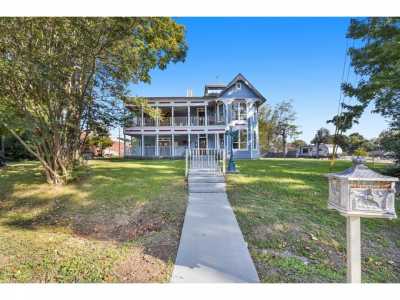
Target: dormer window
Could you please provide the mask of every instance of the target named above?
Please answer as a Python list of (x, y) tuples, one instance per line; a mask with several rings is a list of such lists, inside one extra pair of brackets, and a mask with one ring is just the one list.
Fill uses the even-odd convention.
[(241, 89), (241, 84), (242, 83), (238, 82), (236, 84), (236, 89), (239, 90)]

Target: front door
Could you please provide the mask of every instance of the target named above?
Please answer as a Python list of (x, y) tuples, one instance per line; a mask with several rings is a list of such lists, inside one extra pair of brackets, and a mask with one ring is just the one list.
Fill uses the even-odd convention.
[(199, 126), (204, 126), (205, 124), (205, 110), (202, 106), (201, 108), (197, 108), (197, 120), (196, 125)]
[(205, 134), (201, 134), (203, 135), (199, 135), (199, 148), (202, 149), (206, 149), (207, 147), (207, 139)]

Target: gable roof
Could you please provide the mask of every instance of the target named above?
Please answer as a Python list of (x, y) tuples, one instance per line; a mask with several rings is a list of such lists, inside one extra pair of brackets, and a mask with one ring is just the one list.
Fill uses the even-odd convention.
[(235, 76), (233, 80), (229, 83), (228, 84), (225, 88), (220, 94), (221, 95), (222, 95), (234, 85), (238, 82), (241, 81), (255, 94), (264, 102), (266, 101), (266, 98), (249, 82), (240, 72), (239, 74)]

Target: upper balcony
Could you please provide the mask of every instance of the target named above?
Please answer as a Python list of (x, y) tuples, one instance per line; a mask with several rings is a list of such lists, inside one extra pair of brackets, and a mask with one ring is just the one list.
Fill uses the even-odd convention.
[(228, 105), (224, 105), (222, 102), (210, 101), (199, 104), (183, 106), (159, 106), (160, 116), (154, 119), (147, 115), (143, 110), (138, 109), (132, 109), (133, 115), (126, 127), (132, 129), (136, 126), (136, 129), (147, 127), (167, 127), (171, 128), (178, 127), (189, 127), (226, 126), (229, 121), (236, 120), (247, 121), (247, 109), (246, 102), (242, 101), (236, 101)]
[(156, 118), (156, 119), (148, 117), (133, 117), (128, 123), (126, 127), (188, 127), (221, 125), (225, 125), (225, 120), (218, 119), (216, 115), (208, 115), (207, 118), (204, 116), (176, 116), (172, 117), (168, 116), (165, 116), (161, 118)]

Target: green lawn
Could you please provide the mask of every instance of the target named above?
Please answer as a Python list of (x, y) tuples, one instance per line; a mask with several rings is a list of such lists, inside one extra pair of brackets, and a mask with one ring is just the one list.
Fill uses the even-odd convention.
[[(322, 175), (329, 172), (329, 161), (289, 159), (265, 159), (254, 161), (238, 161), (238, 167), (241, 173), (228, 176), (228, 194), (250, 250), (260, 277), (263, 282), (345, 282), (346, 271), (345, 248), (345, 219), (336, 212), (327, 209), (328, 188), (327, 179)], [(363, 282), (400, 282), (400, 220), (362, 219), (362, 256)], [(338, 161), (333, 171), (340, 171), (350, 166), (350, 162)], [(400, 204), (397, 200), (397, 212), (400, 216)]]
[(90, 162), (90, 168), (78, 172), (76, 181), (64, 187), (54, 188), (45, 183), (38, 164), (34, 162), (15, 163), (0, 172), (0, 282), (164, 282), (169, 280), (176, 254), (186, 203), (186, 197), (183, 161), (141, 161), (99, 160)]
[[(90, 162), (90, 168), (80, 170), (76, 175), (77, 180), (64, 187), (53, 188), (45, 183), (38, 164), (34, 162), (24, 162), (12, 164), (0, 173), (0, 282), (165, 282), (169, 280), (175, 258), (186, 205), (186, 194), (184, 176), (184, 161), (168, 161), (99, 160)], [(240, 173), (228, 176), (228, 194), (248, 244), (262, 282), (345, 282), (345, 219), (336, 212), (326, 209), (328, 192), (327, 179), (322, 175), (329, 172), (329, 162), (314, 160), (268, 159), (238, 162)], [(362, 219), (363, 282), (400, 282), (400, 220)], [(334, 171), (342, 170), (350, 166), (349, 162), (338, 161)]]

